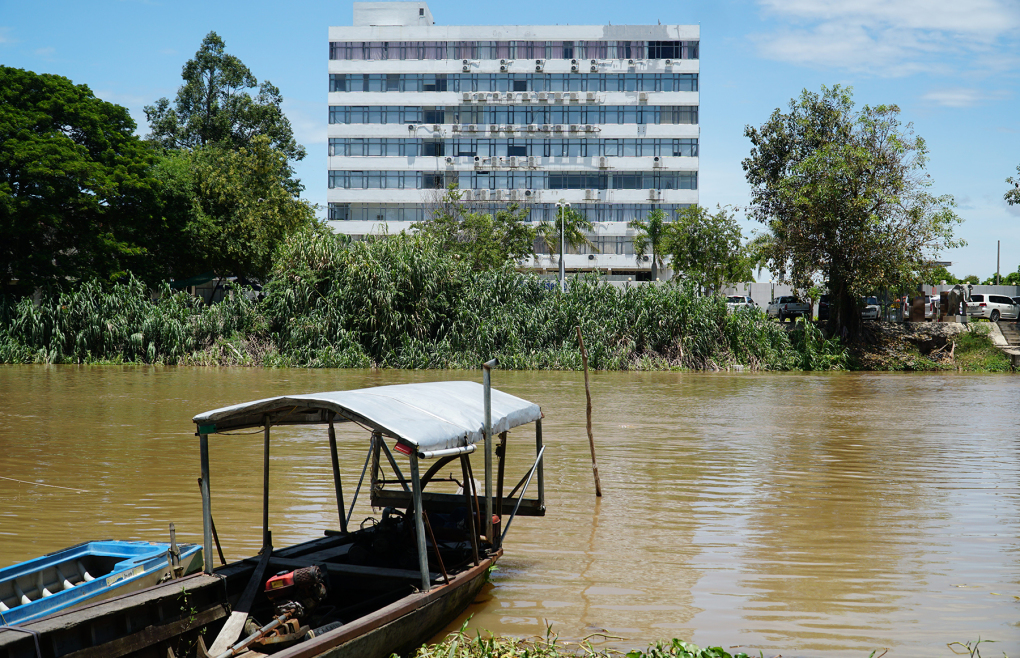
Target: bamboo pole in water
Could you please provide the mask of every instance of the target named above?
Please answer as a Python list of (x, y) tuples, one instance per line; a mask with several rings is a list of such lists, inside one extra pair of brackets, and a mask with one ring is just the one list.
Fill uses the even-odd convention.
[(585, 387), (587, 402), (586, 408), (587, 424), (587, 432), (591, 451), (593, 475), (595, 484), (596, 496), (601, 498), (602, 494), (600, 480), (596, 458), (592, 427), (592, 407), (589, 382), (588, 367), (588, 359), (586, 349), (584, 345), (580, 325), (576, 329), (581, 352), (584, 371)]

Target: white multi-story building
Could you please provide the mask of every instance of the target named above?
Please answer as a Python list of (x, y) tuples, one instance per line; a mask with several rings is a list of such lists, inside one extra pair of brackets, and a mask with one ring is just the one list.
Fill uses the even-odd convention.
[[(682, 25), (530, 26), (436, 26), (426, 2), (354, 2), (354, 26), (329, 27), (328, 219), (335, 231), (353, 235), (398, 231), (429, 217), (448, 185), (456, 185), (473, 209), (492, 213), (514, 202), (529, 209), (529, 221), (553, 221), (557, 202), (566, 202), (596, 223), (592, 249), (584, 248), (564, 259), (568, 271), (596, 270), (642, 276), (651, 266), (634, 258), (632, 221), (659, 207), (672, 218), (676, 210), (698, 202), (699, 102), (699, 27)], [(541, 257), (531, 266), (556, 269), (558, 259)]]

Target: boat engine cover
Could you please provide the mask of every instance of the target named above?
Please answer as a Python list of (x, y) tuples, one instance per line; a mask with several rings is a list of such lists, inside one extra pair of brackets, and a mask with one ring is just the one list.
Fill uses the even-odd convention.
[(287, 572), (281, 572), (272, 577), (266, 582), (265, 593), (271, 602), (278, 605), (285, 602), (292, 601), (299, 603), (307, 610), (314, 608), (317, 604), (326, 599), (327, 593), (327, 575), (324, 569), (315, 565)]

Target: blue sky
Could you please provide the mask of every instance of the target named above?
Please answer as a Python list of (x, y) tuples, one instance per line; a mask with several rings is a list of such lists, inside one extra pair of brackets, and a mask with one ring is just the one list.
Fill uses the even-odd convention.
[[(933, 192), (955, 196), (964, 222), (958, 231), (969, 245), (943, 254), (956, 275), (976, 274), (984, 278), (995, 272), (996, 240), (1002, 240), (1002, 273), (1016, 270), (1020, 264), (1020, 208), (1004, 204), (1005, 178), (1015, 173), (1020, 160), (1020, 7), (1018, 0), (730, 0), (666, 3), (642, 0), (554, 3), (525, 0), (497, 4), (447, 0), (434, 0), (429, 3), (437, 24), (635, 24), (676, 23), (701, 25), (701, 204), (745, 206), (749, 197), (740, 162), (750, 150), (742, 129), (748, 124), (761, 125), (775, 108), (784, 106), (802, 90), (840, 83), (853, 86), (858, 104), (895, 103), (929, 145)], [(325, 205), (327, 26), (351, 24), (352, 2), (293, 1), (288, 3), (178, 0), (94, 0), (90, 2), (0, 0), (0, 64), (66, 76), (91, 88), (100, 98), (129, 107), (143, 135), (149, 131), (141, 108), (164, 95), (172, 99), (181, 82), (179, 71), (211, 29), (224, 38), (229, 52), (243, 59), (260, 81), (268, 79), (282, 90), (287, 114), (309, 154), (297, 167), (310, 201)], [(747, 221), (745, 235), (758, 226)]]

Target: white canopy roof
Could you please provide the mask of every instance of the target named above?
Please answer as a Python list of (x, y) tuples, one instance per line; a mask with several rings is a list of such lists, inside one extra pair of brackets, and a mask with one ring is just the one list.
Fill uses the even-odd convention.
[[(193, 420), (204, 434), (263, 426), (267, 418), (271, 425), (296, 424), (317, 424), (350, 421), (359, 423), (417, 448), (419, 453), (465, 447), (482, 440), (484, 428), (484, 389), (480, 383), (466, 381), (451, 381), (376, 387), (372, 388), (274, 397), (221, 408), (196, 415)], [(491, 413), (492, 433), (497, 434), (540, 419), (541, 411), (538, 405), (492, 388), (491, 393)]]

